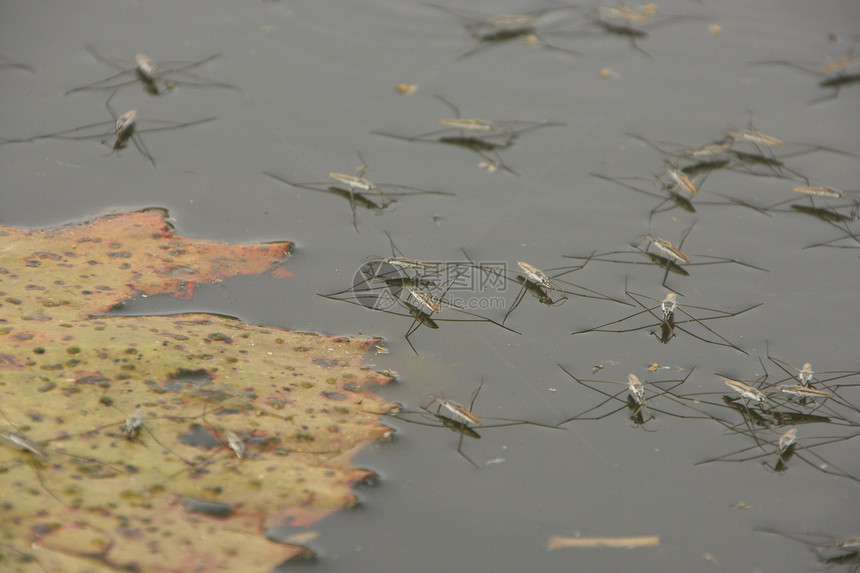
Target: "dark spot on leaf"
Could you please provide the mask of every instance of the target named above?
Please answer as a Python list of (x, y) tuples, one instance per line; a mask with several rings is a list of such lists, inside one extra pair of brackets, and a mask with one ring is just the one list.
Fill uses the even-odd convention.
[(183, 504), (188, 512), (193, 513), (197, 513), (218, 518), (226, 518), (232, 516), (232, 507), (228, 504), (194, 499), (186, 496), (183, 500)]
[(98, 386), (104, 388), (108, 388), (110, 385), (110, 380), (103, 376), (96, 374), (90, 375), (76, 378), (76, 383), (81, 384), (90, 384)]
[(36, 252), (35, 255), (41, 259), (46, 259), (51, 260), (58, 261), (62, 260), (62, 256), (53, 253), (45, 252)]
[(172, 381), (186, 383), (198, 386), (203, 386), (210, 383), (215, 378), (211, 373), (204, 369), (190, 369), (180, 368), (173, 373), (169, 375)]
[(222, 444), (213, 434), (211, 430), (197, 423), (192, 423), (189, 432), (184, 434), (180, 434), (177, 439), (184, 444), (208, 450), (214, 448), (223, 446)]
[(336, 361), (325, 358), (318, 358), (314, 359), (314, 363), (326, 368), (334, 366), (348, 366), (347, 362), (340, 361)]
[(31, 529), (32, 534), (36, 538), (42, 537), (49, 534), (53, 531), (61, 527), (61, 523), (43, 523), (34, 525)]

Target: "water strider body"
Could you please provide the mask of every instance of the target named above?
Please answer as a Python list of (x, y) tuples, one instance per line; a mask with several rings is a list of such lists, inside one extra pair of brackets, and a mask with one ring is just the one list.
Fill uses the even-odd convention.
[[(114, 69), (117, 73), (101, 80), (65, 91), (66, 95), (80, 91), (115, 90), (139, 82), (142, 86), (145, 92), (153, 96), (160, 96), (175, 89), (177, 85), (189, 87), (212, 87), (236, 90), (239, 88), (230, 84), (213, 81), (191, 73), (189, 70), (204, 64), (218, 57), (218, 54), (195, 62), (182, 62), (158, 63), (146, 54), (138, 52), (134, 57), (133, 67), (129, 67), (129, 62), (103, 56), (97, 53), (91, 45), (85, 45), (86, 50), (98, 61)], [(122, 79), (130, 75), (132, 79)], [(169, 75), (176, 77), (170, 80)]]

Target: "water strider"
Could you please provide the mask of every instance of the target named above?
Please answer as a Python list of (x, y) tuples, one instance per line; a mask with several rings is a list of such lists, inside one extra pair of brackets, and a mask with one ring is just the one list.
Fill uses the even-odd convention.
[[(184, 123), (161, 120), (143, 120), (148, 124), (154, 124), (159, 126), (140, 129), (138, 125), (138, 111), (131, 110), (119, 115), (110, 103), (116, 94), (116, 90), (104, 104), (114, 121), (98, 122), (45, 135), (33, 136), (28, 138), (0, 141), (0, 145), (8, 143), (29, 143), (37, 140), (46, 139), (76, 140), (101, 139), (101, 143), (110, 147), (112, 152), (117, 152), (127, 147), (130, 140), (140, 154), (146, 157), (155, 167), (155, 159), (145, 145), (140, 135), (144, 133), (171, 130), (197, 125), (213, 121), (214, 117)], [(111, 130), (105, 134), (103, 127), (112, 126)], [(93, 130), (97, 133), (85, 133)]]
[[(629, 306), (627, 302), (613, 298), (601, 292), (560, 278), (585, 267), (588, 261), (586, 260), (582, 265), (550, 268), (544, 271), (524, 261), (516, 262), (523, 274), (515, 279), (521, 282), (522, 286), (506, 313), (502, 321), (503, 325), (510, 315), (521, 303), (527, 291), (535, 294), (540, 302), (548, 306), (557, 306), (568, 300), (568, 295), (593, 299), (610, 301)], [(552, 299), (553, 293), (560, 295), (556, 301)], [(566, 285), (566, 289), (558, 285)]]
[[(860, 193), (860, 191), (846, 191), (827, 186), (817, 185), (804, 185), (800, 186), (793, 186), (791, 190), (810, 198), (813, 209), (815, 206), (813, 198), (847, 201), (851, 204), (851, 209), (849, 218), (852, 222), (857, 219), (858, 209), (860, 209), (860, 203), (853, 193)], [(794, 202), (795, 198), (786, 201), (776, 204), (778, 205)]]
[(751, 401), (761, 404), (765, 404), (767, 401), (767, 396), (762, 391), (743, 382), (729, 379), (725, 379), (723, 383), (736, 392), (742, 397)]
[(796, 379), (801, 386), (808, 387), (815, 385), (820, 385), (830, 389), (829, 384), (838, 380), (854, 377), (860, 377), (860, 371), (828, 371), (818, 372), (814, 371), (811, 362), (805, 362), (800, 368), (788, 362), (770, 354), (768, 342), (767, 359), (783, 371), (789, 377), (778, 381), (781, 383)]
[(98, 61), (118, 71), (116, 74), (89, 84), (67, 90), (66, 95), (81, 91), (106, 90), (115, 90), (140, 82), (146, 93), (156, 96), (172, 91), (177, 85), (187, 87), (211, 87), (238, 90), (236, 86), (230, 84), (208, 80), (188, 71), (213, 60), (219, 55), (212, 56), (195, 62), (167, 62), (157, 63), (146, 54), (140, 53), (135, 55), (134, 66), (129, 67), (129, 63), (113, 58), (104, 57), (97, 53), (93, 46), (87, 44), (84, 48)]
[(766, 528), (757, 528), (755, 531), (777, 535), (802, 544), (808, 548), (810, 553), (814, 554), (818, 563), (824, 566), (828, 571), (843, 564), (850, 573), (856, 573), (860, 568), (860, 535), (854, 535), (843, 537), (837, 537), (829, 534), (809, 531), (788, 531)]
[[(611, 251), (603, 253), (593, 253), (587, 257), (572, 255), (563, 255), (563, 258), (620, 264), (643, 265), (655, 265), (664, 270), (662, 281), (662, 286), (680, 294), (679, 289), (669, 287), (666, 283), (670, 273), (682, 276), (690, 276), (690, 267), (733, 263), (753, 269), (768, 272), (766, 269), (735, 259), (704, 254), (688, 253), (682, 250), (683, 244), (696, 222), (683, 232), (677, 245), (670, 241), (656, 236), (649, 233), (635, 238), (631, 245), (634, 250), (630, 251)], [(645, 262), (634, 260), (646, 256), (651, 262)], [(643, 249), (640, 245), (647, 240), (647, 246)], [(651, 245), (656, 249), (656, 253), (649, 251)], [(692, 262), (695, 257), (696, 262)]]
[[(47, 486), (43, 478), (42, 469), (48, 467), (64, 469), (61, 464), (52, 463), (48, 460), (58, 455), (65, 456), (79, 462), (81, 467), (77, 472), (86, 471), (88, 476), (101, 479), (125, 473), (119, 468), (89, 456), (81, 456), (67, 452), (63, 447), (50, 452), (35, 440), (24, 434), (8, 417), (4, 411), (0, 409), (0, 415), (17, 431), (9, 432), (0, 432), (0, 442), (5, 441), (16, 449), (27, 453), (30, 464), (42, 489), (61, 504), (66, 505), (56, 492)], [(102, 467), (105, 471), (95, 469), (88, 464), (95, 464)], [(44, 442), (67, 438), (66, 435), (62, 438), (55, 438)], [(7, 466), (6, 471), (12, 469)]]
[(561, 6), (536, 10), (521, 14), (508, 13), (491, 15), (430, 4), (433, 7), (451, 14), (460, 19), (476, 44), (457, 59), (464, 59), (488, 49), (520, 40), (529, 45), (536, 45), (547, 49), (579, 56), (579, 52), (550, 43), (545, 37), (557, 34), (565, 34), (561, 31), (554, 31), (550, 29), (553, 24), (563, 20), (549, 22), (551, 15), (575, 8), (571, 6)]
[[(734, 434), (753, 436), (754, 443), (732, 452), (698, 462), (695, 465), (703, 465), (718, 462), (726, 462), (741, 463), (763, 459), (762, 466), (768, 470), (781, 475), (788, 471), (791, 460), (796, 458), (812, 468), (829, 475), (845, 478), (860, 483), (860, 479), (848, 471), (833, 463), (815, 450), (825, 447), (830, 452), (834, 445), (855, 438), (858, 434), (850, 434), (830, 436), (805, 436), (801, 442), (798, 428), (793, 427), (780, 434), (774, 432), (772, 427), (768, 427), (766, 432), (755, 432), (750, 425), (744, 430), (739, 430), (729, 422), (713, 416), (709, 417)], [(802, 423), (812, 423), (806, 420), (797, 419)], [(771, 465), (770, 459), (775, 459)], [(776, 434), (773, 438), (768, 436)]]
[[(574, 416), (563, 421), (558, 425), (562, 425), (578, 420), (601, 420), (613, 415), (618, 412), (626, 409), (629, 413), (629, 418), (635, 427), (646, 429), (645, 424), (655, 418), (653, 411), (672, 417), (690, 419), (691, 416), (649, 406), (649, 402), (658, 397), (665, 396), (676, 402), (678, 398), (673, 398), (672, 391), (685, 383), (696, 369), (692, 367), (683, 379), (678, 379), (642, 382), (634, 373), (629, 373), (626, 381), (587, 379), (581, 379), (576, 376), (568, 369), (558, 363), (559, 368), (572, 379), (582, 386), (601, 394), (605, 399)], [(621, 390), (613, 394), (600, 388), (604, 384), (610, 384), (625, 387)], [(606, 405), (614, 402), (622, 404), (606, 413), (591, 414), (599, 411)], [(646, 388), (651, 389), (651, 396), (646, 398)], [(621, 398), (621, 394), (626, 394), (625, 399)]]
[[(618, 333), (625, 333), (649, 330), (651, 335), (656, 336), (661, 343), (668, 344), (680, 332), (706, 343), (730, 348), (747, 355), (747, 352), (718, 333), (705, 323), (735, 317), (761, 306), (761, 303), (733, 312), (700, 306), (678, 303), (677, 293), (670, 291), (662, 300), (638, 293), (626, 290), (627, 295), (641, 310), (629, 315), (589, 328), (571, 333), (577, 335), (595, 332)], [(644, 325), (627, 328), (609, 328), (639, 317), (646, 319)], [(707, 315), (695, 316), (692, 311), (705, 311)]]
[(127, 439), (134, 440), (138, 435), (140, 430), (143, 425), (143, 415), (141, 406), (138, 404), (132, 414), (127, 417), (125, 421), (123, 431)]
[[(422, 194), (433, 195), (454, 196), (454, 193), (432, 190), (428, 190), (395, 183), (375, 183), (364, 177), (369, 169), (360, 152), (358, 156), (361, 163), (356, 169), (355, 175), (333, 172), (327, 174), (331, 181), (295, 182), (265, 171), (264, 174), (287, 185), (298, 188), (331, 193), (346, 198), (349, 202), (353, 226), (358, 234), (356, 206), (360, 206), (373, 211), (383, 212), (396, 200), (391, 198)], [(384, 189), (394, 189), (385, 193)], [(380, 202), (375, 202), (378, 196)], [(367, 197), (372, 195), (374, 199)]]
[(587, 9), (586, 16), (589, 29), (574, 32), (575, 35), (591, 35), (598, 34), (619, 37), (627, 40), (632, 48), (649, 59), (654, 58), (639, 45), (638, 41), (643, 40), (649, 36), (648, 31), (672, 23), (699, 18), (698, 16), (676, 15), (657, 17), (657, 4), (650, 3), (634, 9), (619, 5), (601, 5)]
[[(443, 282), (401, 276), (385, 277), (379, 282), (376, 270), (356, 274), (358, 288), (351, 287), (331, 294), (317, 293), (324, 298), (349, 303), (392, 315), (411, 317), (412, 321), (405, 334), (405, 339), (417, 356), (418, 352), (411, 340), (412, 335), (422, 326), (426, 326), (434, 330), (439, 329), (439, 322), (485, 322), (490, 323), (515, 334), (519, 332), (479, 313), (470, 311), (455, 300), (446, 300), (445, 296), (457, 282), (463, 269), (458, 264), (444, 270), (447, 274)], [(463, 316), (446, 318), (438, 317), (444, 309)], [(444, 289), (436, 295), (432, 289)], [(405, 309), (406, 313), (397, 312), (397, 308)]]
[(379, 131), (372, 131), (372, 133), (404, 141), (415, 142), (436, 143), (465, 148), (481, 156), (491, 167), (503, 169), (514, 175), (519, 175), (502, 161), (499, 151), (510, 148), (522, 134), (545, 127), (566, 126), (566, 123), (554, 122), (502, 121), (490, 121), (472, 118), (463, 118), (458, 107), (442, 96), (437, 94), (436, 98), (455, 113), (455, 118), (442, 118), (439, 123), (445, 127), (413, 136), (405, 136)]
[(402, 270), (410, 270), (424, 272), (436, 271), (442, 266), (438, 263), (428, 263), (412, 258), (408, 257), (396, 246), (392, 237), (386, 230), (384, 232), (389, 241), (391, 252), (391, 256), (371, 260), (375, 262), (387, 264)]
[(857, 47), (856, 37), (851, 48), (843, 55), (835, 59), (829, 57), (826, 62), (819, 64), (808, 62), (801, 62), (786, 60), (765, 60), (749, 62), (754, 65), (783, 66), (819, 78), (818, 84), (821, 89), (832, 90), (831, 93), (811, 101), (810, 106), (835, 99), (839, 96), (841, 89), (848, 86), (860, 83), (860, 73), (853, 73), (849, 71), (860, 63), (854, 55)]
[[(553, 429), (563, 429), (556, 426), (512, 418), (482, 416), (479, 418), (473, 411), (476, 400), (484, 385), (484, 378), (471, 394), (468, 406), (437, 396), (429, 403), (423, 406), (417, 411), (402, 411), (398, 413), (394, 417), (405, 422), (418, 425), (432, 427), (444, 427), (460, 435), (456, 452), (476, 468), (480, 468), (478, 464), (463, 451), (464, 438), (481, 439), (481, 435), (476, 430), (488, 430), (494, 428), (527, 425)], [(489, 460), (486, 464), (497, 463), (501, 460)], [(414, 419), (412, 415), (418, 416), (424, 420)], [(430, 410), (435, 404), (436, 410)]]
[(246, 457), (246, 448), (244, 440), (235, 433), (229, 430), (226, 435), (228, 447), (235, 453), (238, 460)]
[[(697, 209), (692, 202), (692, 198), (675, 190), (679, 187), (674, 183), (668, 183), (657, 177), (641, 177), (637, 176), (621, 177), (612, 177), (596, 173), (589, 173), (590, 176), (608, 181), (645, 195), (661, 200), (649, 213), (649, 222), (656, 213), (666, 212), (678, 208), (690, 213), (696, 213)], [(652, 181), (656, 186), (655, 190), (643, 189), (627, 181)], [(672, 204), (667, 208), (663, 207), (668, 203)]]

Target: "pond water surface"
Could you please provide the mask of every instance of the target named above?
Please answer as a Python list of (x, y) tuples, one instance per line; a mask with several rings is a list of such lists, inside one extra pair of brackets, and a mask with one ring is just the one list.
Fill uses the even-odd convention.
[[(362, 503), (315, 526), (317, 560), (297, 566), (309, 571), (797, 571), (821, 568), (817, 554), (804, 544), (757, 529), (826, 533), (835, 538), (860, 535), (860, 482), (821, 469), (860, 478), (855, 386), (835, 389), (845, 404), (832, 406), (847, 422), (752, 427), (722, 400), (737, 397), (722, 381), (726, 376), (751, 383), (769, 373), (765, 386), (789, 378), (767, 354), (799, 367), (807, 361), (820, 371), (860, 371), (857, 303), (860, 275), (851, 200), (814, 200), (840, 219), (832, 224), (785, 205), (764, 213), (730, 202), (725, 196), (766, 207), (797, 196), (800, 207), (812, 205), (790, 187), (819, 184), (848, 191), (857, 188), (860, 123), (860, 85), (845, 85), (834, 99), (816, 76), (785, 65), (752, 65), (777, 60), (815, 67), (853, 52), (860, 5), (850, 0), (660, 2), (655, 19), (688, 15), (655, 27), (633, 47), (628, 38), (607, 34), (589, 18), (597, 5), (548, 12), (539, 23), (539, 37), (565, 50), (548, 49), (521, 38), (461, 57), (475, 46), (463, 17), (418, 1), (150, 2), (89, 0), (71, 3), (2, 2), (0, 55), (33, 68), (0, 67), (0, 139), (24, 139), (112, 119), (103, 105), (112, 91), (65, 92), (115, 73), (86, 50), (124, 61), (143, 51), (155, 59), (193, 61), (220, 54), (192, 71), (204, 80), (177, 75), (174, 91), (152, 98), (137, 84), (121, 88), (110, 102), (119, 111), (136, 108), (142, 119), (214, 122), (142, 135), (155, 167), (132, 146), (113, 155), (96, 140), (43, 139), (0, 146), (2, 223), (41, 228), (74, 221), (108, 208), (166, 207), (181, 234), (235, 242), (293, 240), (292, 279), (245, 278), (199, 287), (192, 302), (154, 299), (129, 302), (126, 313), (207, 311), (285, 328), (383, 337), (390, 353), (367, 357), (368, 366), (399, 373), (383, 395), (414, 412), (438, 395), (465, 403), (484, 379), (473, 408), (476, 416), (519, 419), (553, 426), (593, 407), (625, 386), (577, 384), (558, 364), (578, 378), (625, 382), (629, 372), (646, 381), (688, 379), (669, 395), (655, 396), (640, 428), (617, 400), (590, 415), (623, 409), (600, 420), (577, 420), (553, 429), (529, 425), (481, 429), (481, 440), (463, 438), (463, 450), (479, 469), (456, 453), (460, 436), (413, 414), (390, 419), (396, 438), (370, 447), (356, 461), (381, 475), (376, 487), (359, 491)], [(629, 245), (649, 233), (676, 242), (692, 226), (682, 248), (696, 263), (717, 256), (750, 264), (690, 265), (688, 277), (670, 273), (667, 283), (694, 317), (762, 305), (737, 316), (687, 326), (666, 344), (649, 333), (661, 320), (646, 313), (607, 329), (643, 328), (634, 332), (573, 334), (643, 310), (577, 296), (550, 308), (528, 293), (506, 322), (518, 335), (490, 323), (440, 322), (438, 331), (423, 326), (405, 341), (412, 320), (316, 296), (346, 290), (367, 258), (391, 256), (387, 231), (405, 255), (426, 261), (464, 261), (463, 248), (474, 261), (515, 267), (518, 260), (546, 269), (576, 265), (573, 257), (624, 251), (627, 261), (649, 261)], [(726, 132), (750, 127), (785, 142), (785, 148), (734, 141), (731, 148), (783, 161), (786, 168), (738, 163), (699, 180), (694, 213), (678, 208), (649, 214), (662, 200), (590, 174), (600, 174), (660, 195), (668, 158), (629, 133), (690, 148), (725, 139)], [(465, 118), (562, 123), (523, 133), (498, 155), (515, 174), (480, 166), (489, 159), (457, 146), (403, 141), (372, 132), (411, 136), (440, 129), (439, 119), (454, 115), (435, 95), (454, 103)], [(290, 187), (263, 173), (298, 182), (325, 181), (329, 172), (352, 174), (362, 161), (371, 179), (456, 194), (403, 196), (380, 214), (358, 207), (355, 232), (348, 202), (335, 194)], [(667, 292), (660, 267), (593, 261), (563, 278), (635, 305), (626, 289), (661, 301)], [(657, 548), (546, 550), (551, 536), (660, 537)], [(752, 447), (747, 457), (769, 454), (790, 426), (798, 429), (798, 455), (784, 472), (767, 471), (777, 458), (695, 464)], [(551, 5), (507, 2), (468, 2), (477, 14), (521, 13)], [(223, 82), (239, 89), (183, 85), (182, 80)], [(507, 310), (496, 307), (475, 311), (500, 323)], [(512, 281), (505, 293), (484, 293), (512, 302), (520, 285)], [(689, 405), (724, 419), (735, 431), (702, 416)], [(786, 406), (807, 414), (814, 409), (778, 397)], [(398, 83), (418, 86), (412, 96), (396, 91)], [(845, 439), (808, 449), (831, 435)], [(439, 317), (468, 317), (445, 308)], [(856, 375), (833, 384), (860, 384)]]

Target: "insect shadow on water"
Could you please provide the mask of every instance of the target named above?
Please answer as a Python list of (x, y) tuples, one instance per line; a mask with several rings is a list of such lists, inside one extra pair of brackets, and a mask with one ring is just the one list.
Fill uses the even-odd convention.
[(860, 239), (852, 230), (848, 223), (854, 220), (831, 209), (811, 207), (803, 205), (791, 205), (791, 211), (814, 217), (824, 221), (830, 225), (843, 232), (843, 234), (834, 238), (804, 246), (802, 250), (819, 247), (823, 247), (847, 249), (855, 249), (860, 248)]
[(836, 59), (831, 58), (823, 64), (817, 64), (813, 62), (804, 62), (784, 60), (767, 60), (750, 62), (752, 65), (775, 66), (782, 66), (820, 78), (818, 84), (821, 89), (830, 90), (830, 93), (811, 101), (810, 106), (836, 99), (843, 87), (847, 87), (860, 82), (860, 73), (849, 73), (851, 69), (858, 65), (858, 59), (854, 56), (857, 46), (857, 39), (855, 38), (853, 45), (844, 55)]
[(0, 54), (0, 69), (5, 68), (9, 68), (23, 70), (31, 73), (35, 73), (35, 69), (28, 65), (18, 62)]
[[(574, 332), (574, 335), (596, 332), (625, 333), (650, 329), (650, 334), (654, 335), (664, 344), (668, 344), (676, 335), (676, 331), (682, 332), (696, 339), (707, 343), (734, 349), (744, 354), (748, 353), (709, 327), (706, 322), (726, 319), (740, 315), (760, 306), (762, 302), (738, 311), (726, 311), (700, 306), (682, 304), (677, 302), (677, 293), (669, 292), (662, 300), (628, 290), (626, 293), (642, 310), (619, 319), (590, 328)], [(648, 322), (641, 326), (626, 328), (608, 328), (638, 317), (644, 317)], [(695, 316), (691, 310), (707, 312), (707, 316)], [(693, 331), (693, 327), (701, 327), (705, 332), (698, 333)]]
[(98, 61), (118, 71), (116, 74), (90, 84), (68, 90), (65, 95), (80, 91), (115, 90), (140, 82), (147, 94), (158, 96), (172, 90), (177, 86), (190, 87), (206, 87), (238, 90), (239, 88), (230, 84), (210, 80), (188, 71), (216, 59), (216, 55), (194, 62), (165, 62), (157, 63), (148, 56), (141, 53), (136, 54), (134, 64), (118, 59), (105, 57), (97, 53), (93, 46), (85, 45), (86, 50)]
[(39, 442), (30, 438), (8, 417), (4, 411), (0, 410), (0, 415), (2, 415), (8, 425), (16, 430), (12, 432), (0, 432), (0, 438), (12, 447), (25, 453), (29, 458), (30, 464), (42, 489), (63, 505), (67, 505), (52, 489), (48, 487), (43, 478), (42, 469), (49, 466), (49, 459), (57, 455), (64, 455), (79, 464), (79, 471), (85, 472), (90, 476), (105, 478), (124, 473), (121, 469), (89, 456), (81, 456), (67, 452), (62, 448), (50, 451), (41, 445), (66, 438), (62, 437), (44, 439)]
[(777, 535), (805, 545), (816, 554), (817, 559), (829, 569), (834, 566), (846, 565), (851, 573), (856, 573), (860, 568), (860, 535), (845, 537), (836, 537), (829, 534), (817, 532), (800, 532), (788, 531), (766, 528), (758, 528), (754, 531)]
[(502, 161), (499, 151), (510, 148), (516, 142), (520, 135), (540, 128), (566, 126), (566, 123), (554, 122), (502, 121), (493, 122), (479, 119), (461, 117), (459, 109), (452, 103), (437, 93), (435, 97), (455, 112), (455, 118), (442, 118), (439, 123), (446, 127), (412, 136), (403, 136), (374, 130), (372, 133), (405, 141), (414, 142), (436, 143), (465, 148), (481, 156), (486, 162), (491, 172), (501, 168), (515, 175), (519, 175)]
[(621, 6), (605, 5), (588, 8), (585, 14), (588, 28), (570, 33), (577, 36), (606, 35), (626, 39), (632, 48), (649, 59), (654, 58), (639, 45), (637, 41), (646, 39), (649, 34), (645, 29), (650, 30), (670, 24), (687, 20), (697, 19), (700, 17), (685, 15), (673, 15), (656, 18), (657, 5), (652, 3), (640, 7), (639, 11)]
[[(484, 417), (478, 418), (473, 412), (475, 402), (484, 384), (484, 378), (471, 395), (468, 408), (457, 402), (437, 396), (429, 404), (420, 407), (420, 411), (402, 411), (394, 417), (407, 423), (430, 427), (447, 428), (459, 434), (457, 453), (469, 462), (474, 468), (479, 468), (478, 464), (463, 451), (464, 438), (480, 439), (477, 429), (485, 430), (494, 428), (524, 425), (529, 425), (553, 429), (565, 429), (552, 425), (516, 419), (497, 417)], [(424, 420), (412, 419), (411, 415), (420, 416)], [(489, 421), (494, 423), (484, 423)], [(435, 410), (431, 409), (436, 406)]]
[[(332, 181), (300, 182), (294, 182), (269, 172), (264, 172), (264, 174), (282, 183), (298, 188), (330, 193), (348, 199), (354, 228), (358, 232), (356, 217), (356, 205), (367, 209), (381, 213), (385, 211), (390, 204), (397, 201), (392, 197), (400, 197), (425, 194), (432, 195), (454, 196), (454, 193), (433, 190), (429, 190), (393, 183), (375, 183), (363, 177), (369, 169), (360, 152), (358, 154), (361, 164), (356, 167), (355, 176), (332, 171), (327, 175)], [(371, 195), (380, 199), (378, 203), (367, 196)], [(386, 192), (386, 189), (394, 190)]]
[[(613, 415), (618, 412), (626, 409), (629, 413), (629, 418), (635, 428), (641, 428), (647, 431), (657, 431), (647, 429), (645, 425), (650, 421), (656, 419), (653, 412), (657, 412), (671, 417), (687, 419), (701, 418), (704, 416), (691, 416), (656, 408), (649, 405), (654, 399), (664, 395), (672, 396), (672, 391), (686, 382), (694, 371), (694, 367), (681, 379), (642, 382), (633, 372), (629, 374), (626, 382), (612, 380), (580, 379), (562, 365), (558, 364), (562, 371), (579, 384), (604, 396), (604, 400), (578, 414), (563, 421), (558, 425), (562, 425), (577, 420), (601, 420)], [(623, 389), (613, 394), (600, 388), (602, 384), (622, 385)], [(619, 403), (622, 405), (604, 413), (599, 413), (604, 406), (611, 403)], [(647, 388), (650, 395), (646, 396)]]
[[(765, 269), (736, 259), (693, 253), (688, 254), (682, 250), (685, 241), (695, 225), (695, 221), (690, 227), (683, 231), (677, 245), (668, 240), (653, 235), (649, 233), (638, 237), (630, 246), (635, 250), (629, 251), (612, 251), (604, 253), (591, 254), (587, 257), (563, 254), (563, 258), (620, 264), (645, 265), (655, 265), (664, 270), (661, 285), (681, 294), (678, 290), (668, 286), (666, 282), (670, 273), (682, 276), (690, 276), (688, 268), (698, 266), (707, 266), (732, 263), (752, 269), (769, 272)], [(650, 261), (640, 261), (642, 256), (646, 257)], [(649, 251), (652, 245), (658, 253)], [(643, 242), (647, 243), (645, 249), (640, 247)], [(692, 262), (693, 258), (706, 260)]]
[[(50, 134), (35, 136), (23, 139), (4, 140), (0, 145), (7, 143), (28, 143), (42, 139), (79, 140), (102, 139), (101, 144), (111, 147), (111, 153), (116, 153), (125, 148), (130, 140), (140, 154), (148, 159), (155, 166), (155, 161), (139, 134), (177, 129), (201, 124), (213, 121), (214, 117), (184, 123), (162, 120), (141, 120), (156, 127), (138, 128), (138, 114), (136, 110), (131, 110), (119, 115), (109, 103), (117, 92), (114, 92), (104, 104), (114, 121), (99, 122)], [(109, 125), (113, 126), (112, 130), (106, 133), (103, 129)], [(99, 133), (88, 133), (96, 130)]]
[(430, 4), (429, 6), (442, 10), (460, 19), (475, 42), (475, 46), (457, 58), (464, 59), (494, 47), (500, 46), (514, 41), (521, 40), (530, 45), (536, 45), (547, 49), (580, 56), (580, 53), (548, 42), (544, 36), (550, 36), (561, 33), (550, 30), (553, 24), (564, 23), (564, 21), (548, 22), (550, 15), (573, 9), (573, 6), (562, 6), (542, 9), (520, 14), (505, 14), (491, 15)]

